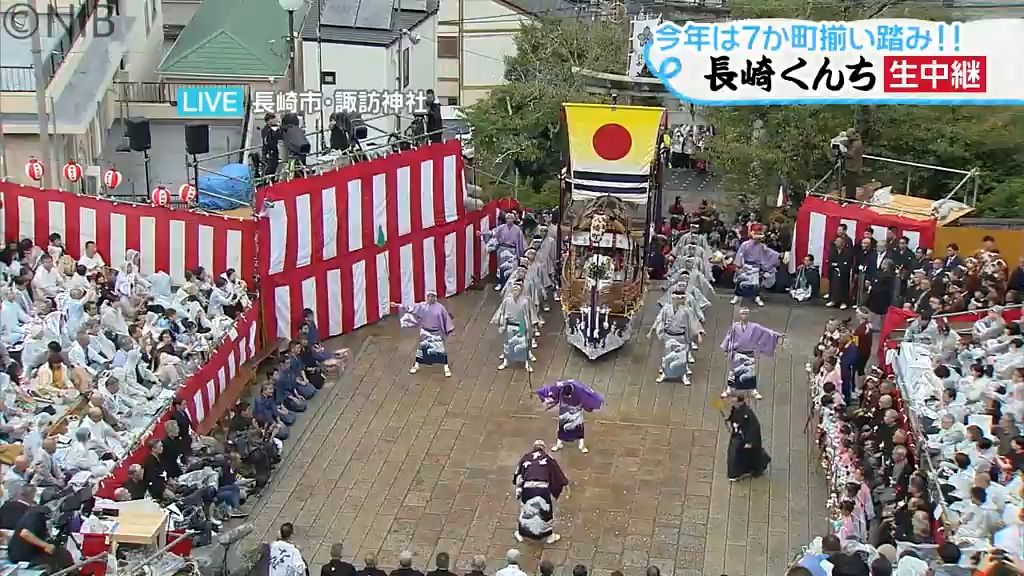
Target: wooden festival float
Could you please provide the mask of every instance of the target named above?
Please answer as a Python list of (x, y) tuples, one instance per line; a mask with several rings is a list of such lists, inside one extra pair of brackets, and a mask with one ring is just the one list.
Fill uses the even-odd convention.
[(654, 199), (659, 195), (657, 172), (657, 144), (666, 113), (660, 108), (591, 104), (563, 104), (564, 119), (569, 142), (569, 162), (564, 174), (560, 205), (563, 225), (559, 229), (561, 275), (559, 294), (565, 320), (567, 340), (592, 360), (623, 346), (631, 339), (648, 286), (645, 258), (654, 216)]

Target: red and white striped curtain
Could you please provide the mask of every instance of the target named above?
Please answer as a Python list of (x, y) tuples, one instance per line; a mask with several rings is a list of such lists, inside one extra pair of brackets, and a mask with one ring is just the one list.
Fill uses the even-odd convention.
[(457, 294), (490, 271), (490, 255), (485, 252), (478, 234), (496, 226), (497, 203), (466, 213), (464, 171), (459, 141), (450, 141), (345, 167), (314, 177), (273, 185), (262, 190), (257, 200), (263, 215), (256, 228), (261, 241), (259, 263), (261, 286), (269, 299), (265, 319), (268, 336), (291, 338), (297, 331), (304, 309), (313, 309), (322, 338), (345, 333), (388, 316), (390, 301), (411, 303), (423, 300), (427, 291), (435, 291), (442, 297)]
[(51, 233), (60, 233), (68, 254), (78, 259), (88, 241), (95, 241), (98, 252), (109, 266), (118, 267), (122, 264), (127, 250), (134, 249), (140, 253), (142, 272), (147, 275), (159, 271), (167, 272), (176, 285), (184, 282), (184, 272), (202, 266), (211, 274), (219, 274), (232, 267), (251, 285), (256, 254), (255, 222), (251, 220), (138, 204), (120, 202), (63, 191), (34, 188), (12, 183), (0, 183), (0, 203), (2, 236), (7, 242), (30, 238), (39, 246), (46, 247)]
[(847, 225), (847, 233), (856, 245), (865, 230), (871, 228), (873, 237), (879, 242), (885, 242), (888, 226), (896, 226), (899, 235), (908, 237), (912, 249), (919, 247), (932, 248), (934, 244), (936, 221), (930, 218), (901, 216), (854, 204), (843, 205), (836, 201), (809, 196), (801, 204), (795, 224), (793, 246), (793, 262), (799, 266), (807, 254), (814, 255), (815, 263), (825, 270), (830, 245), (835, 239), (840, 224)]

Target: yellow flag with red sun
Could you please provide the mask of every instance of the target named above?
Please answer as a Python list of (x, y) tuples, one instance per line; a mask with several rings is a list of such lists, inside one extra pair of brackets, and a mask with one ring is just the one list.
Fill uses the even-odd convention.
[(647, 201), (652, 170), (658, 148), (658, 137), (665, 115), (665, 108), (597, 104), (565, 103), (563, 106), (568, 137), (570, 160), (570, 174), (574, 199), (591, 198), (612, 195), (625, 201), (643, 203)]

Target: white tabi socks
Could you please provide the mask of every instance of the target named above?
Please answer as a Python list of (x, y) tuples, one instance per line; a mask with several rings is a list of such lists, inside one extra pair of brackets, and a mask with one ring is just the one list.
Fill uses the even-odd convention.
[(417, 361), (408, 372), (411, 374), (416, 374), (419, 370), (420, 366)]
[(451, 377), (452, 375), (449, 365), (445, 364), (443, 368), (444, 368), (444, 376), (447, 378)]

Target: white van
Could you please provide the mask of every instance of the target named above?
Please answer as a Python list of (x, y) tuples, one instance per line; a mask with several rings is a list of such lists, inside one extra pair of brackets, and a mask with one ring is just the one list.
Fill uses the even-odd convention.
[(461, 141), (462, 145), (463, 156), (469, 159), (473, 159), (472, 129), (469, 124), (465, 114), (460, 106), (440, 106), (444, 139), (457, 139)]

